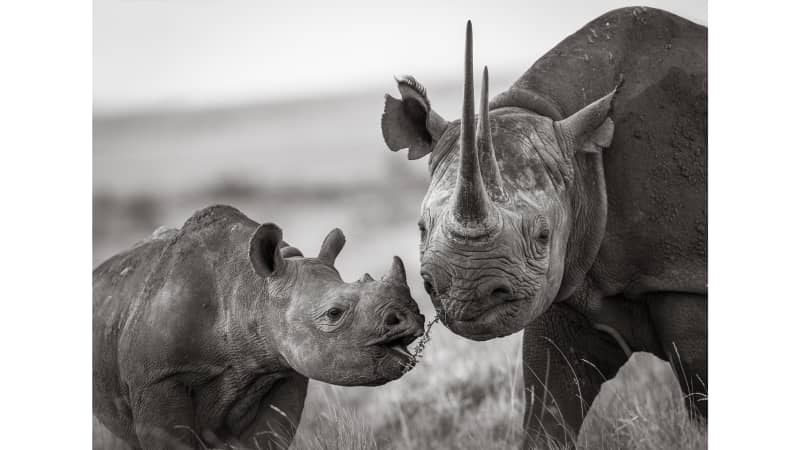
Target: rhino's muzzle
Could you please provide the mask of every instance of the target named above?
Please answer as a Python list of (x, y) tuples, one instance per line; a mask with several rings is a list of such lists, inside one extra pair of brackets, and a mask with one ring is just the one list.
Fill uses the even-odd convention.
[(368, 346), (378, 345), (397, 344), (408, 345), (422, 335), (424, 330), (425, 317), (419, 311), (418, 306), (415, 303), (407, 305), (403, 304), (393, 305), (382, 309), (376, 318), (380, 323), (378, 336), (370, 340), (365, 344)]
[(442, 295), (432, 301), (439, 304), (444, 311), (452, 318), (456, 320), (467, 321), (472, 321), (483, 315), (488, 313), (497, 308), (521, 301), (521, 299), (515, 299), (512, 294), (511, 287), (507, 282), (501, 281), (497, 281), (489, 284), (480, 286), (476, 291), (476, 296), (466, 299), (457, 298), (450, 295)]
[(470, 308), (468, 303), (453, 301), (445, 297), (439, 306), (435, 300), (434, 304), (442, 313), (442, 322), (455, 333), (473, 340), (485, 340), (509, 335), (521, 329), (517, 319), (523, 314), (528, 303), (525, 299), (508, 299), (498, 303), (478, 308)]
[(389, 310), (384, 318), (384, 326), (388, 328), (415, 328), (419, 322), (418, 317), (423, 317), (419, 313), (409, 310), (396, 308), (398, 309)]
[(432, 301), (437, 302), (443, 307), (455, 318), (467, 320), (503, 304), (514, 300), (513, 284), (508, 280), (500, 276), (493, 276), (489, 278), (478, 280), (477, 286), (473, 281), (457, 280), (448, 271), (438, 270), (429, 270), (424, 266), (421, 273), (424, 282), (424, 286)]
[(479, 281), (478, 285), (472, 284), (468, 288), (460, 286), (461, 282), (450, 279), (434, 279), (427, 272), (423, 276), (426, 288), (436, 309), (441, 315), (443, 323), (454, 332), (465, 337), (476, 340), (483, 340), (510, 334), (519, 330), (518, 318), (524, 314), (530, 303), (530, 298), (515, 295), (513, 286), (510, 281), (498, 276)]
[[(387, 356), (391, 360), (397, 362), (389, 367), (401, 368), (406, 365), (413, 364), (414, 357), (407, 347), (418, 338), (424, 334), (424, 316), (418, 312), (408, 311), (401, 314), (402, 311), (392, 311), (387, 314), (385, 318), (384, 327), (389, 330), (380, 337), (367, 342), (367, 346), (375, 348), (382, 354)], [(402, 372), (389, 370), (386, 374), (394, 374), (398, 377)]]

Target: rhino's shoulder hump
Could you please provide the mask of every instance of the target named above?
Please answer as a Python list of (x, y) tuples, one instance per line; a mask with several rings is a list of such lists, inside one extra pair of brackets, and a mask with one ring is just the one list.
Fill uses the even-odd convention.
[(690, 21), (682, 17), (661, 9), (649, 7), (637, 6), (625, 7), (612, 10), (598, 17), (588, 24), (585, 28), (601, 25), (612, 27), (622, 25), (628, 27), (656, 28), (660, 26), (684, 26), (689, 25), (701, 29), (705, 29), (705, 27)]
[(185, 222), (182, 228), (183, 232), (189, 232), (195, 230), (208, 229), (235, 223), (255, 223), (239, 210), (229, 205), (213, 205), (197, 211)]
[(199, 246), (212, 264), (235, 261), (250, 260), (246, 258), (249, 239), (259, 224), (249, 218), (237, 209), (226, 205), (215, 205), (197, 211), (184, 223), (178, 235), (176, 251), (185, 252)]
[(175, 228), (170, 228), (165, 226), (161, 226), (154, 230), (153, 233), (144, 241), (153, 240), (168, 240), (173, 238), (177, 235), (179, 230)]

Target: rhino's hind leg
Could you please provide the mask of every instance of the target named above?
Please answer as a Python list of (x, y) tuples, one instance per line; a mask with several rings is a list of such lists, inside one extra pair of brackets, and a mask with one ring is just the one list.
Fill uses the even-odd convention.
[(687, 406), (693, 415), (707, 417), (707, 295), (665, 292), (648, 295), (647, 302), (651, 317), (664, 353), (660, 356), (668, 360), (671, 364), (686, 397)]
[(570, 444), (574, 443), (583, 420), (603, 382), (613, 377), (626, 360), (626, 355), (616, 342), (607, 334), (594, 328), (585, 317), (563, 303), (557, 303), (525, 329), (523, 348), (524, 380), (526, 388), (525, 439), (524, 448), (550, 448), (546, 443)]

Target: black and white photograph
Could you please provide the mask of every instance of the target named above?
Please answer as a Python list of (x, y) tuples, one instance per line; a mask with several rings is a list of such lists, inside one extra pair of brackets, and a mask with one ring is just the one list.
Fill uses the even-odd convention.
[[(59, 439), (62, 446), (116, 450), (157, 449), (393, 449), (730, 449), (714, 440), (740, 431), (714, 422), (731, 414), (764, 440), (741, 438), (764, 448), (793, 448), (778, 436), (797, 415), (770, 409), (762, 397), (791, 408), (790, 386), (797, 373), (789, 327), (763, 320), (782, 302), (797, 303), (791, 288), (763, 287), (790, 278), (797, 265), (760, 256), (761, 246), (791, 256), (798, 222), (792, 202), (759, 194), (765, 166), (789, 173), (793, 164), (778, 155), (795, 152), (772, 137), (754, 141), (759, 131), (769, 135), (772, 115), (797, 116), (754, 106), (709, 107), (709, 98), (761, 98), (792, 77), (769, 65), (775, 54), (791, 55), (761, 43), (742, 45), (713, 37), (717, 24), (744, 42), (772, 34), (748, 26), (763, 19), (718, 19), (706, 1), (656, 0), (640, 5), (617, 1), (379, 2), (161, 0), (92, 0), (82, 26), (85, 48), (83, 107), (72, 109), (85, 138), (80, 145), (64, 142), (65, 158), (31, 162), (78, 181), (83, 214), (53, 185), (48, 201), (21, 203), (44, 214), (35, 249), (43, 289), (60, 285), (45, 272), (75, 279), (82, 293), (63, 286), (60, 310), (37, 307), (78, 334), (76, 343), (47, 351), (19, 350), (20, 354), (50, 366), (43, 372), (8, 354), (51, 399), (70, 409), (64, 414), (38, 406), (50, 419), (17, 411), (45, 431), (58, 415), (75, 416), (83, 440)], [(733, 87), (715, 81), (735, 71), (708, 67), (719, 54), (767, 77)], [(58, 245), (72, 234), (86, 258)], [(81, 174), (59, 162), (81, 153)], [(732, 176), (734, 188), (709, 187), (709, 180)], [(791, 13), (750, 5), (762, 18)], [(747, 148), (740, 150), (709, 136), (709, 129)], [(29, 313), (8, 313), (19, 326), (30, 327)], [(25, 448), (53, 448), (28, 433)], [(80, 404), (58, 397), (80, 385)], [(79, 60), (63, 55), (64, 77)], [(88, 308), (88, 260), (92, 267), (91, 313)], [(786, 242), (785, 247), (760, 241), (765, 234)], [(56, 330), (42, 322), (41, 340)], [(751, 328), (749, 315), (770, 331)], [(60, 73), (46, 70), (42, 79), (59, 79)], [(732, 290), (748, 300), (724, 300)], [(72, 308), (80, 322), (58, 312)], [(713, 218), (726, 207), (735, 215)], [(76, 221), (74, 233), (60, 223)]]
[(95, 6), (95, 109), (93, 121), (93, 403), (95, 448), (178, 448), (604, 448), (637, 448), (641, 439), (654, 448), (706, 448), (707, 391), (707, 6), (702, 2), (664, 2), (662, 8), (550, 5), (522, 2), (504, 8), (475, 5), (469, 17), (446, 8), (388, 10), (368, 4), (306, 7), (179, 2), (98, 2)]

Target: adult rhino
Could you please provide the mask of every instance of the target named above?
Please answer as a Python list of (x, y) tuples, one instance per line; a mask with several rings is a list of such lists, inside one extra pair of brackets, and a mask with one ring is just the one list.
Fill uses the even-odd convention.
[(464, 96), (462, 120), (447, 121), (434, 111), (423, 87), (410, 75), (397, 80), (402, 99), (386, 96), (382, 127), (384, 139), (393, 152), (407, 147), (409, 160), (429, 155), (430, 184), (421, 207), (421, 273), (433, 302), (451, 331), (475, 340), (485, 340), (525, 330), (523, 349), (528, 447), (545, 438), (570, 441), (604, 380), (613, 376), (631, 351), (648, 351), (672, 362), (691, 407), (706, 415), (707, 335), (706, 179), (707, 113), (707, 28), (657, 9), (625, 8), (602, 15), (571, 35), (537, 61), (518, 81), (491, 101), (487, 101), (488, 73), (485, 68), (477, 124), (474, 114), (471, 23), (467, 24)]
[(282, 231), (274, 224), (259, 225), (232, 207), (217, 206), (198, 211), (178, 230), (166, 231), (104, 262), (93, 271), (93, 411), (100, 422), (134, 448), (288, 448), (303, 410), (308, 378), (341, 385), (379, 385), (400, 377), (413, 361), (405, 347), (422, 334), (423, 318), (409, 293), (402, 261), (396, 257), (387, 276), (377, 282), (367, 274), (355, 283), (344, 283), (332, 264), (345, 243), (343, 234), (337, 228), (326, 237), (317, 258), (303, 258), (300, 252), (282, 242)]

